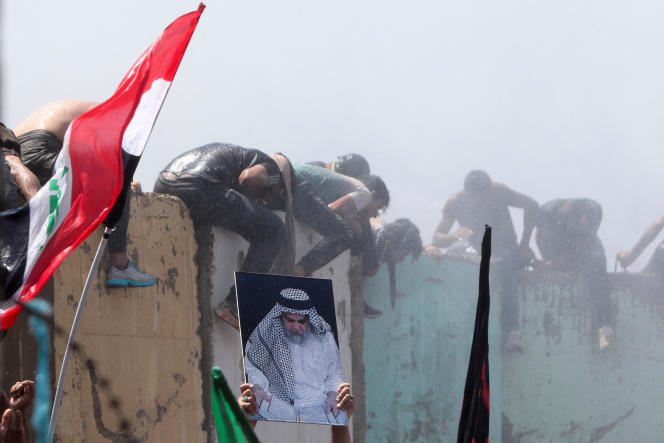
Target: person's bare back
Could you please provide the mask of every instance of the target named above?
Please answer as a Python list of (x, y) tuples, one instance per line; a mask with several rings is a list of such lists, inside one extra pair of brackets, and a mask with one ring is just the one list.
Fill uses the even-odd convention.
[(14, 133), (19, 136), (37, 129), (46, 130), (52, 133), (62, 142), (66, 131), (71, 121), (75, 118), (98, 104), (97, 102), (78, 100), (61, 100), (49, 103), (36, 110), (14, 128)]

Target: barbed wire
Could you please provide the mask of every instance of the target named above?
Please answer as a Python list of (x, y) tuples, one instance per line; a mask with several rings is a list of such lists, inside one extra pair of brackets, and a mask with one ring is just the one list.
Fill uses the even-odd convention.
[[(119, 425), (120, 431), (124, 433), (128, 431), (131, 425), (130, 421), (122, 409), (121, 404), (121, 400), (117, 395), (113, 393), (111, 380), (107, 377), (103, 376), (97, 376), (99, 371), (97, 362), (86, 352), (85, 347), (79, 342), (74, 340), (71, 346), (71, 350), (78, 355), (80, 361), (84, 362), (90, 374), (91, 384), (95, 382), (102, 392), (108, 397), (107, 407), (113, 411)], [(59, 325), (55, 323), (52, 315), (47, 315), (33, 308), (28, 304), (17, 301), (29, 315), (38, 317), (49, 324), (52, 328), (54, 335), (56, 335), (68, 338), (67, 332)], [(141, 440), (129, 435), (122, 435), (125, 441), (140, 441)], [(101, 414), (99, 418), (101, 421)]]

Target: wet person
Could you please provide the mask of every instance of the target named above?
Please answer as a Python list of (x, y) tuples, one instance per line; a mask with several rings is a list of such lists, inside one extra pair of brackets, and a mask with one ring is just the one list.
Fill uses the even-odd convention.
[[(20, 145), (12, 130), (6, 127), (4, 124), (0, 123), (0, 147), (2, 155), (0, 155), (0, 181), (2, 188), (0, 194), (0, 211), (19, 207), (23, 198), (17, 186), (11, 169), (10, 162), (14, 163), (18, 162), (20, 165)], [(35, 190), (29, 193), (34, 196)]]
[[(14, 128), (15, 133), (21, 146), (20, 161), (25, 169), (20, 172), (30, 177), (26, 180), (31, 184), (31, 190), (20, 188), (27, 199), (31, 198), (30, 191), (36, 192), (51, 178), (55, 161), (62, 147), (66, 131), (73, 119), (96, 106), (96, 102), (73, 100), (63, 100), (50, 103), (36, 110)], [(21, 186), (18, 179), (17, 184)]]
[(338, 387), (342, 382), (340, 352), (330, 326), (318, 313), (307, 293), (299, 289), (287, 288), (282, 290), (276, 304), (260, 322), (251, 334), (245, 348), (245, 369), (248, 382), (252, 384), (259, 416), (267, 419), (295, 421), (346, 423), (337, 406)]
[[(267, 273), (288, 273), (298, 276), (307, 276), (326, 264), (349, 247), (353, 237), (352, 228), (320, 199), (314, 195), (308, 183), (297, 179), (287, 158), (279, 154), (269, 155), (257, 150), (224, 143), (213, 143), (185, 152), (169, 163), (159, 175), (154, 187), (155, 192), (170, 194), (181, 198), (187, 206), (195, 224), (219, 226), (239, 234), (251, 244), (239, 271)], [(293, 234), (291, 221), (293, 216), (324, 236), (297, 264), (278, 270), (272, 267), (280, 264), (285, 253), (292, 249)], [(219, 318), (237, 328), (237, 309), (233, 287), (215, 311)], [(276, 214), (271, 210), (286, 210), (286, 223)]]
[[(389, 204), (390, 197), (389, 192), (383, 180), (378, 175), (371, 175), (363, 176), (358, 179), (308, 164), (294, 164), (295, 176), (301, 181), (306, 181), (314, 194), (320, 198), (337, 214), (349, 221), (354, 229), (356, 243), (361, 243), (364, 234), (370, 234), (371, 230), (369, 220), (378, 216), (379, 212), (385, 210)], [(369, 239), (373, 244), (373, 238), (369, 235)]]
[(408, 219), (402, 218), (390, 223), (382, 223), (375, 219), (372, 223), (373, 234), (375, 239), (375, 247), (376, 253), (375, 260), (367, 260), (366, 255), (364, 262), (364, 271), (365, 275), (375, 275), (381, 264), (386, 263), (388, 267), (391, 301), (393, 308), (395, 303), (397, 294), (396, 285), (396, 264), (402, 262), (408, 255), (412, 256), (413, 260), (420, 256), (423, 250), (423, 247), (419, 229)]
[(338, 156), (336, 160), (331, 162), (315, 161), (309, 162), (309, 164), (325, 168), (331, 171), (354, 178), (358, 178), (370, 175), (371, 173), (369, 164), (365, 157), (356, 153), (351, 153), (339, 156)]
[(307, 182), (311, 188), (312, 192), (326, 203), (334, 212), (342, 217), (351, 217), (371, 203), (371, 194), (364, 184), (360, 181), (351, 177), (335, 173), (327, 169), (309, 164), (293, 164), (295, 177), (299, 180)]
[(373, 230), (376, 241), (377, 262), (375, 266), (364, 270), (367, 275), (373, 275), (378, 270), (378, 266), (384, 263), (391, 264), (396, 264), (401, 262), (409, 255), (415, 259), (421, 255), (423, 248), (420, 232), (416, 225), (406, 218), (401, 218), (389, 223), (372, 223)]
[[(531, 197), (513, 190), (503, 184), (493, 181), (485, 171), (474, 170), (466, 175), (463, 189), (448, 199), (443, 208), (443, 216), (437, 227), (433, 240), (433, 245), (442, 248), (448, 247), (460, 239), (467, 241), (476, 251), (481, 250), (481, 242), (485, 224), (492, 227), (492, 256), (500, 260), (497, 270), (503, 290), (502, 305), (502, 326), (506, 332), (505, 350), (521, 350), (523, 345), (518, 322), (518, 306), (516, 276), (516, 271), (524, 269), (535, 257), (529, 245), (537, 215), (538, 203)], [(519, 243), (509, 212), (510, 207), (523, 209), (523, 230)], [(452, 231), (456, 223), (457, 229)]]
[(546, 269), (558, 271), (576, 272), (580, 274), (589, 290), (594, 304), (594, 316), (595, 328), (598, 332), (600, 350), (613, 342), (614, 333), (611, 320), (609, 296), (610, 288), (606, 271), (607, 264), (604, 247), (597, 233), (603, 216), (601, 205), (596, 201), (585, 198), (574, 198), (572, 199), (557, 199), (541, 205), (537, 218), (535, 240), (543, 259), (542, 263), (534, 263), (535, 269)]
[[(650, 243), (655, 240), (664, 227), (664, 215), (653, 222), (642, 235), (632, 249), (619, 252), (616, 259), (619, 264), (625, 269), (633, 263), (643, 252)], [(655, 249), (651, 257), (643, 270), (646, 273), (652, 273), (664, 278), (664, 239)]]
[[(367, 175), (356, 178), (309, 164), (296, 164), (294, 168), (296, 178), (308, 182), (314, 194), (321, 198), (334, 212), (343, 217), (352, 225), (354, 233), (354, 239), (350, 254), (363, 257), (363, 261), (374, 262), (376, 254), (373, 235), (370, 220), (378, 216), (379, 212), (385, 210), (389, 204), (389, 192), (383, 180), (378, 175)], [(381, 316), (383, 312), (364, 303), (363, 315), (367, 318), (375, 318)], [(342, 165), (348, 166), (346, 162)]]
[[(96, 106), (96, 102), (73, 100), (63, 100), (50, 103), (36, 110), (15, 128), (15, 133), (20, 144), (20, 155), (11, 157), (10, 163), (16, 183), (27, 201), (52, 177), (53, 166), (62, 148), (66, 131), (73, 119)], [(154, 277), (140, 269), (127, 257), (127, 233), (130, 210), (130, 193), (127, 194), (122, 215), (109, 240), (108, 247), (111, 265), (107, 273), (106, 286), (149, 286), (155, 283)]]
[(535, 235), (535, 240), (544, 261), (537, 267), (561, 271), (569, 271), (580, 269), (584, 272), (590, 272), (585, 269), (593, 267), (600, 269), (605, 273), (606, 265), (606, 259), (603, 245), (597, 234), (603, 216), (601, 205), (593, 200), (585, 198), (576, 198), (572, 199), (558, 199), (542, 204), (538, 211)]
[[(309, 180), (313, 190), (317, 193), (339, 213), (337, 203), (332, 203), (333, 199), (345, 190), (352, 191), (352, 187), (342, 185), (343, 181), (357, 180), (363, 183), (370, 192), (371, 196), (370, 204), (360, 207), (356, 206), (349, 211), (342, 210), (342, 215), (351, 221), (354, 231), (355, 239), (351, 248), (351, 254), (355, 256), (362, 256), (364, 262), (373, 267), (376, 261), (375, 241), (369, 220), (378, 216), (379, 211), (386, 209), (389, 204), (389, 192), (384, 182), (379, 176), (370, 174), (370, 168), (366, 159), (362, 155), (350, 153), (339, 157), (333, 162), (328, 163), (320, 162), (311, 162), (306, 165), (296, 165), (296, 174), (300, 175), (303, 180)], [(363, 314), (365, 318), (376, 318), (382, 315), (382, 311), (363, 302)]]

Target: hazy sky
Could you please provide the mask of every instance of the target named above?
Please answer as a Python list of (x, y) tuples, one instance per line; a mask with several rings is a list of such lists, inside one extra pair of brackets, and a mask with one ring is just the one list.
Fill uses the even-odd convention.
[[(384, 178), (393, 196), (386, 218), (411, 217), (429, 243), (445, 199), (460, 188), (468, 170), (482, 167), (495, 179), (542, 202), (561, 197), (591, 197), (603, 204), (604, 218), (600, 231), (612, 269), (615, 252), (631, 246), (654, 219), (664, 213), (661, 196), (664, 185), (661, 148), (664, 144), (664, 65), (660, 52), (664, 34), (664, 4), (660, 1), (428, 1), (210, 1), (180, 68), (135, 176), (150, 191), (159, 170), (179, 152), (211, 141), (226, 141), (271, 152), (282, 151), (295, 161), (330, 160), (343, 153), (358, 152), (368, 157), (373, 171)], [(172, 19), (197, 7), (195, 1), (11, 1), (2, 1), (3, 120), (13, 127), (34, 109), (50, 101), (67, 98), (105, 100), (134, 61)], [(630, 269), (641, 269), (643, 258)]]

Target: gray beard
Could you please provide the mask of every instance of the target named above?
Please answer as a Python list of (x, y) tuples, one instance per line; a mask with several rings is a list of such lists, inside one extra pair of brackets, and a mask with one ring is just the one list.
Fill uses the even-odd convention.
[(302, 344), (308, 336), (309, 335), (309, 331), (307, 330), (304, 334), (300, 335), (296, 335), (291, 333), (288, 329), (284, 328), (284, 331), (286, 339), (290, 342), (294, 344)]

